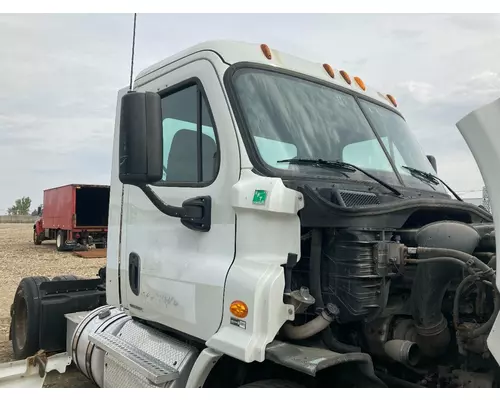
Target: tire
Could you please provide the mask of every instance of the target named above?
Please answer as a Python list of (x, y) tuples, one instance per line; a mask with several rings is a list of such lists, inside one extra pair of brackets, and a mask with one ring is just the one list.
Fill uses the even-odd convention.
[(74, 275), (60, 275), (62, 276), (57, 276), (52, 279), (52, 281), (67, 281), (78, 280), (79, 278)]
[(28, 277), (22, 279), (16, 291), (13, 304), (11, 310), (12, 318), (10, 330), (10, 335), (12, 339), (12, 346), (15, 359), (20, 360), (34, 355), (39, 349), (40, 303), (39, 285), (50, 280), (46, 277)]
[(62, 252), (67, 250), (67, 247), (65, 243), (66, 239), (67, 236), (65, 231), (61, 230), (58, 230), (56, 237), (56, 250)]
[(42, 243), (42, 242), (39, 237), (39, 235), (37, 235), (35, 228), (33, 231), (33, 241), (35, 245), (41, 245)]
[(290, 381), (277, 379), (271, 379), (265, 380), (258, 381), (241, 386), (239, 388), (303, 388), (304, 386), (295, 383)]

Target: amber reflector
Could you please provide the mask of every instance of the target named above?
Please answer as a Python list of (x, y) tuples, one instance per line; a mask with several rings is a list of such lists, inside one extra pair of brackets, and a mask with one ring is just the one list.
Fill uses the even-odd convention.
[(233, 301), (230, 306), (230, 312), (235, 316), (239, 318), (245, 318), (248, 314), (248, 308), (246, 304), (242, 301), (236, 300), (238, 301)]

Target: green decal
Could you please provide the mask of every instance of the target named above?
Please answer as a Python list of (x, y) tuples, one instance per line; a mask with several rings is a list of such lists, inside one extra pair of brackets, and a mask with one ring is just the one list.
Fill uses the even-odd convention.
[(253, 204), (262, 205), (264, 205), (267, 197), (267, 192), (264, 190), (255, 190), (253, 198)]

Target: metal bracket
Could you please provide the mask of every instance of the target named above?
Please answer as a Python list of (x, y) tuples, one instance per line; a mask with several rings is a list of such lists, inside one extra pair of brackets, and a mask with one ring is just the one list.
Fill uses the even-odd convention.
[(0, 364), (0, 388), (42, 388), (46, 377), (47, 373), (56, 370), (60, 373), (64, 373), (72, 361), (70, 356), (66, 352), (47, 357), (47, 355), (42, 349), (35, 355), (24, 360), (4, 363)]
[(344, 354), (336, 353), (326, 349), (301, 346), (275, 340), (266, 347), (266, 359), (275, 363), (314, 377), (318, 371), (345, 363), (357, 363), (366, 365), (369, 371), (373, 370), (371, 357), (365, 353), (354, 353)]

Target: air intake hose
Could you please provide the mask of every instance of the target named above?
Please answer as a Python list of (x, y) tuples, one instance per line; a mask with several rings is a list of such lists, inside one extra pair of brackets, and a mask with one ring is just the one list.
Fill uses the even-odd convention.
[(417, 341), (422, 353), (429, 357), (435, 357), (445, 352), (450, 340), (450, 335), (446, 320), (441, 311), (443, 299), (450, 283), (454, 277), (459, 277), (461, 272), (465, 267), (465, 262), (449, 257), (437, 257), (437, 258), (417, 260), (411, 260), (412, 263), (417, 263), (418, 265), (411, 292), (411, 308), (417, 334)]
[[(476, 257), (458, 250), (443, 248), (418, 247), (416, 250), (419, 260), (407, 260), (418, 264), (418, 266), (411, 293), (412, 314), (415, 321), (418, 336), (417, 342), (423, 353), (431, 358), (444, 353), (450, 340), (450, 336), (446, 320), (441, 312), (442, 302), (449, 284), (454, 277), (467, 270), (472, 273), (471, 277), (476, 275), (475, 270), (479, 270), (482, 279), (486, 279), (495, 284), (495, 271)], [(490, 326), (491, 320), (472, 335), (485, 332)], [(458, 295), (454, 303), (454, 313), (458, 313)], [(499, 300), (495, 298), (495, 315), (500, 307)], [(464, 282), (457, 289), (459, 295)], [(455, 324), (457, 324), (457, 315), (454, 315)], [(470, 281), (467, 277), (465, 281)]]

